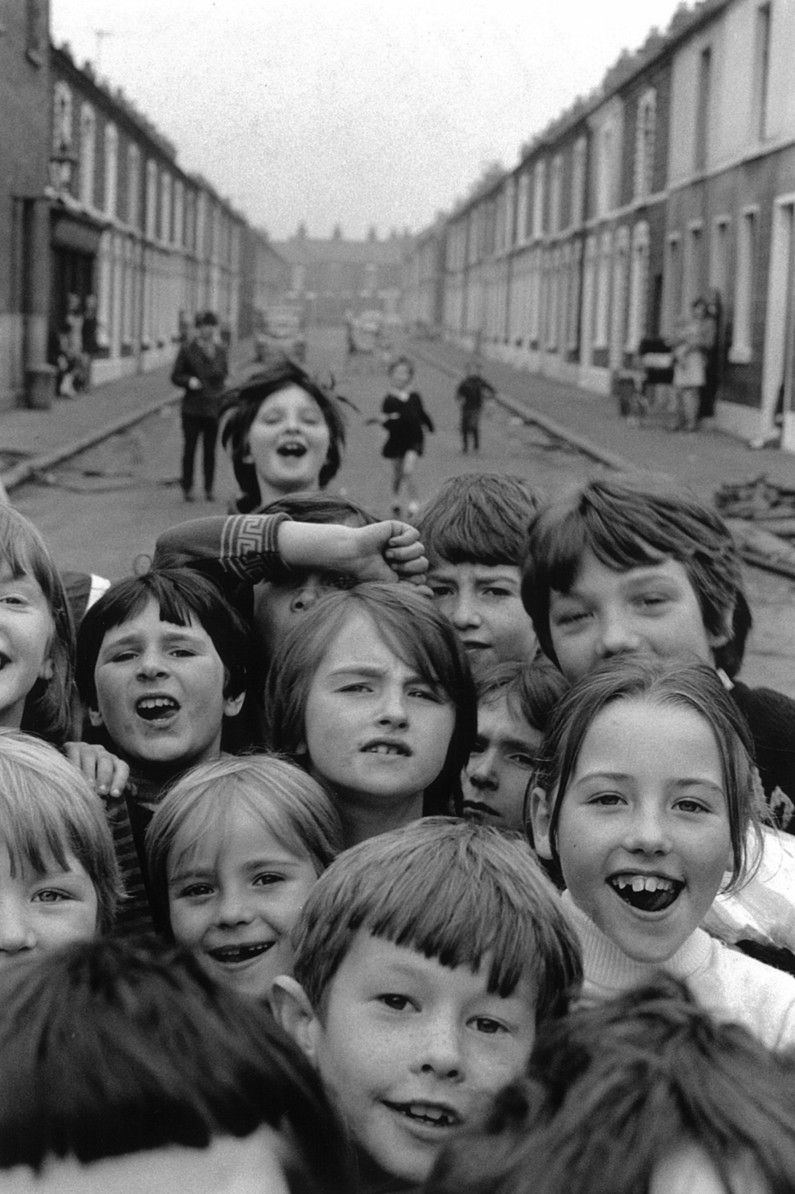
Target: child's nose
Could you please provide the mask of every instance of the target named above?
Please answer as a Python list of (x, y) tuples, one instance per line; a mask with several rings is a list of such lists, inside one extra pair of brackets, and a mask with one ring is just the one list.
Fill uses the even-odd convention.
[(661, 809), (648, 807), (644, 808), (640, 804), (635, 810), (627, 825), (624, 841), (625, 848), (632, 852), (641, 852), (649, 854), (661, 854), (668, 853), (672, 846), (669, 826), (665, 815)]
[(165, 674), (168, 670), (166, 659), (158, 650), (152, 649), (147, 649), (140, 655), (138, 671), (143, 676), (148, 677)]
[(461, 1036), (457, 1026), (445, 1017), (436, 1017), (428, 1024), (420, 1046), (417, 1069), (423, 1073), (432, 1073), (439, 1078), (456, 1081), (462, 1080), (464, 1076), (464, 1063)]
[(313, 606), (321, 595), (323, 590), (319, 578), (315, 577), (308, 577), (300, 587), (293, 595), (290, 606), (291, 612), (299, 613), (304, 612)]
[(641, 645), (641, 639), (631, 620), (620, 611), (607, 611), (600, 616), (599, 623), (599, 632), (598, 651), (601, 658), (605, 658), (622, 653), (637, 651)]
[(460, 591), (455, 598), (449, 617), (456, 629), (463, 630), (468, 627), (481, 625), (481, 617), (474, 596), (466, 591)]
[(0, 953), (15, 954), (33, 948), (36, 943), (35, 935), (26, 920), (20, 902), (12, 898), (0, 898)]
[(222, 891), (217, 908), (217, 924), (226, 926), (251, 923), (255, 917), (255, 911), (253, 903), (247, 892), (234, 888)]
[(480, 754), (471, 756), (466, 771), (467, 778), (474, 787), (484, 790), (496, 790), (499, 785), (496, 764), (496, 751), (493, 747), (489, 747)]
[(401, 684), (390, 685), (389, 684), (383, 691), (377, 717), (380, 724), (396, 726), (404, 726), (408, 724), (408, 713), (405, 694)]

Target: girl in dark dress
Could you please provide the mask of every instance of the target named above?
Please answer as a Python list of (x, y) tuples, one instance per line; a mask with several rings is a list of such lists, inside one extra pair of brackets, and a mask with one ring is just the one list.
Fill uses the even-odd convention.
[(415, 516), (419, 507), (414, 471), (418, 457), (423, 454), (424, 440), (424, 428), (434, 433), (434, 425), (424, 406), (420, 393), (410, 388), (414, 375), (414, 364), (408, 357), (400, 356), (393, 361), (388, 370), (390, 389), (382, 404), (382, 417), (367, 421), (371, 423), (379, 423), (387, 429), (387, 439), (382, 450), (383, 457), (393, 462), (392, 489), (393, 501), (392, 512), (395, 517), (402, 517), (401, 490), (405, 489), (408, 499), (406, 514), (409, 519)]

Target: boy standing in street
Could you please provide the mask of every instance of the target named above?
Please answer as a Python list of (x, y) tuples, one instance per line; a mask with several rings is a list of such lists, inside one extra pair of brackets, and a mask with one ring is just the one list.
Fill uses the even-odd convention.
[(228, 372), (227, 350), (217, 342), (218, 319), (211, 310), (197, 316), (197, 335), (180, 348), (171, 376), (172, 384), (184, 390), (181, 412), (184, 442), (183, 447), (181, 482), (185, 501), (193, 501), (193, 479), (196, 448), (200, 437), (203, 442), (203, 469), (205, 493), (208, 502), (214, 499), (215, 456), (218, 428), (220, 400)]
[(461, 417), (460, 427), (462, 440), (462, 454), (468, 454), (470, 438), (475, 452), (479, 452), (479, 430), (481, 413), (485, 400), (495, 397), (495, 389), (480, 375), (480, 358), (474, 357), (468, 362), (466, 375), (457, 388), (456, 397), (460, 407)]

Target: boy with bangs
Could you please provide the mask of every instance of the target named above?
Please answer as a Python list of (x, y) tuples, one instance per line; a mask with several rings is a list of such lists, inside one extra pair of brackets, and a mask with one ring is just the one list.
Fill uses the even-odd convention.
[(333, 863), (311, 891), (293, 935), (295, 977), (278, 977), (271, 996), (277, 1017), (313, 1062), (342, 1114), (361, 1159), (360, 1191), (410, 1190), (426, 1179), (441, 1147), (480, 1111), (490, 1096), (525, 1069), (539, 1026), (564, 1014), (583, 977), (579, 948), (552, 887), (523, 841), (492, 828), (448, 818), (431, 817), (358, 844)]
[(490, 664), (515, 660), (531, 662), (536, 650), (535, 632), (520, 600), (521, 566), (526, 549), (527, 528), (539, 505), (537, 496), (521, 478), (488, 473), (469, 473), (447, 479), (434, 497), (424, 506), (417, 525), (429, 563), (427, 582), (436, 604), (453, 624), (466, 649), (475, 673)]
[(592, 479), (541, 509), (530, 526), (520, 594), (544, 653), (558, 666), (569, 683), (580, 679), (603, 659), (618, 654), (639, 653), (666, 658), (695, 658), (714, 666), (750, 728), (758, 771), (772, 821), (788, 832), (795, 834), (795, 700), (765, 687), (753, 689), (734, 678), (741, 664), (752, 617), (744, 594), (740, 555), (729, 529), (715, 510), (662, 476), (642, 473)]

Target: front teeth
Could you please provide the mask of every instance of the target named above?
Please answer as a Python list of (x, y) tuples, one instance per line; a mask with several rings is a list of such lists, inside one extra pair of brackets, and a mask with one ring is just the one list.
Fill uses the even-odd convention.
[(619, 889), (631, 887), (634, 892), (641, 892), (671, 891), (675, 888), (673, 881), (662, 876), (642, 875), (622, 875), (614, 878), (614, 885)]
[(367, 753), (390, 754), (400, 754), (402, 753), (398, 747), (387, 744), (377, 744), (366, 748)]

